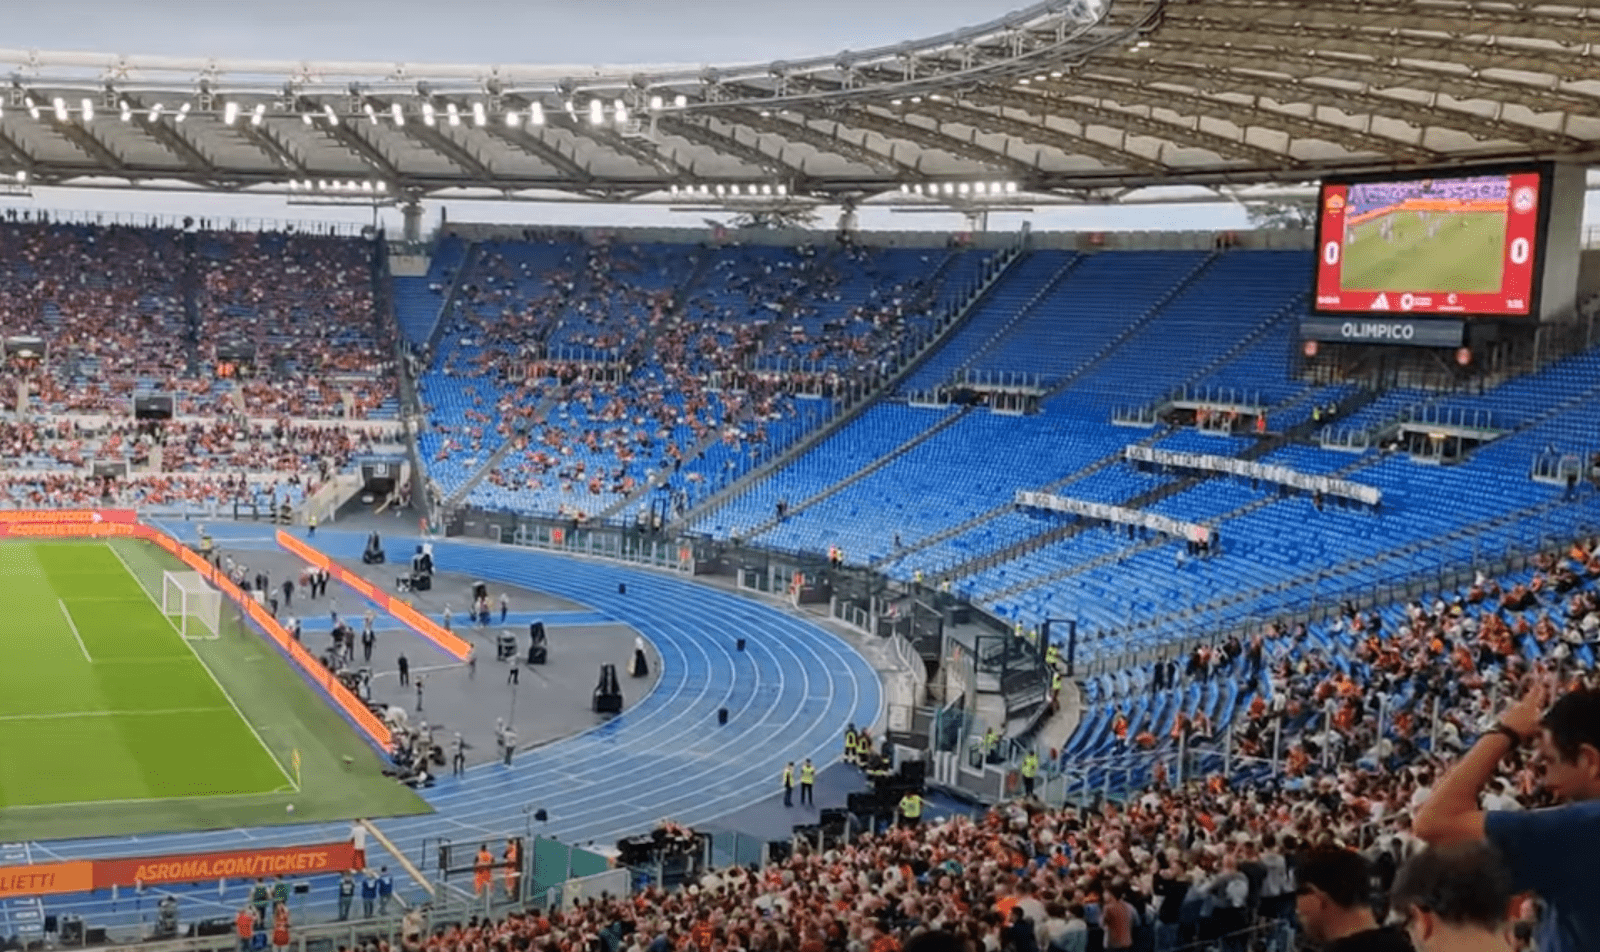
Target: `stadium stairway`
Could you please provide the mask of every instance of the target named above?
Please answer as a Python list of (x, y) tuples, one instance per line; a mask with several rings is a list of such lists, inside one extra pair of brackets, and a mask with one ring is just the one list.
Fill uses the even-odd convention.
[[(1020, 324), (1032, 317), (1041, 305), (1047, 303), (1060, 286), (1087, 257), (1075, 254), (1067, 257), (1064, 262), (1045, 278), (1044, 282), (1025, 299), (1012, 316), (994, 329), (993, 333), (956, 367), (951, 376), (952, 380), (959, 378), (962, 373), (978, 364)], [(1053, 265), (1057, 259), (1041, 257), (1030, 263)]]
[[(821, 769), (836, 761), (845, 724), (871, 724), (882, 716), (883, 695), (876, 671), (845, 642), (815, 625), (754, 599), (658, 572), (485, 544), (439, 540), (434, 543), (439, 565), (486, 579), (514, 584), (568, 598), (630, 625), (651, 641), (662, 660), (661, 681), (654, 691), (617, 717), (583, 734), (520, 754), (510, 769), (494, 763), (470, 768), (463, 779), (445, 778), (423, 793), (437, 814), (376, 821), (386, 835), (409, 857), (428, 856), (439, 839), (473, 839), (525, 830), (525, 807), (545, 807), (551, 819), (539, 832), (572, 843), (610, 844), (620, 837), (648, 831), (664, 816), (698, 827), (770, 795), (784, 764), (810, 757)], [(237, 849), (242, 840), (257, 848), (349, 839), (349, 824), (335, 823), (32, 844), (30, 859), (36, 862)], [(102, 894), (54, 897), (46, 904), (49, 914), (82, 915), (87, 925), (127, 930), (141, 921), (138, 904)], [(220, 894), (216, 884), (171, 890), (181, 897), (185, 921), (236, 912), (249, 885), (231, 880)], [(336, 901), (333, 877), (314, 877), (297, 921), (334, 919)], [(324, 530), (316, 536), (320, 548), (338, 559), (355, 560), (366, 542), (364, 533)], [(250, 544), (272, 547), (269, 527), (213, 526), (213, 534), (235, 548)], [(194, 523), (165, 526), (182, 540), (194, 541)], [(747, 638), (746, 651), (735, 652), (730, 631)], [(415, 540), (392, 536), (388, 544), (409, 549)], [(730, 712), (729, 724), (718, 727), (716, 713), (725, 706)]]

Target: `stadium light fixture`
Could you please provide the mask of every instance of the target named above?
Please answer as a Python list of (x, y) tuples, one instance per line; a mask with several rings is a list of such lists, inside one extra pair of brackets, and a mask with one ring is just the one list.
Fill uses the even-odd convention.
[(533, 102), (530, 108), (529, 122), (536, 127), (545, 125), (545, 115), (542, 104), (538, 102)]
[(262, 125), (266, 109), (266, 103), (258, 103), (254, 108), (252, 112), (251, 123), (252, 127), (258, 127)]
[(147, 121), (153, 122), (158, 121), (164, 111), (164, 107), (162, 103), (157, 102), (150, 107), (147, 113)]
[(474, 125), (481, 128), (487, 123), (487, 115), (486, 110), (482, 102), (473, 102), (471, 106)]
[(313, 125), (314, 121), (312, 114), (309, 111), (300, 113), (304, 125), (309, 126)]
[(628, 122), (629, 114), (628, 110), (624, 102), (621, 99), (615, 100), (613, 111), (615, 124), (619, 126), (624, 126)]
[(336, 127), (339, 123), (339, 118), (336, 112), (332, 106), (328, 104), (324, 104), (324, 113), (331, 127)]
[(599, 126), (603, 124), (604, 120), (604, 104), (598, 99), (590, 100), (589, 107), (589, 121), (591, 126)]
[(436, 123), (436, 110), (431, 102), (424, 102), (422, 106), (422, 112), (424, 124), (429, 127), (433, 127)]
[(30, 114), (31, 118), (36, 120), (40, 118), (40, 111), (38, 103), (29, 95), (24, 98), (24, 103)]
[(372, 103), (369, 102), (364, 104), (364, 111), (369, 120), (369, 124), (375, 126), (379, 124), (376, 108)]
[(403, 107), (400, 103), (396, 102), (391, 104), (390, 112), (394, 124), (397, 128), (405, 126), (405, 115)]
[(446, 104), (446, 108), (449, 125), (453, 127), (461, 125), (461, 117), (459, 108), (455, 102), (451, 101)]
[(788, 189), (786, 184), (781, 183), (776, 186), (777, 195), (781, 197), (787, 196), (788, 192)]
[(649, 109), (653, 112), (660, 112), (663, 108), (663, 100), (661, 96), (657, 95), (651, 95), (649, 102)]
[(132, 109), (129, 103), (125, 100), (119, 100), (120, 120), (125, 123), (131, 122), (132, 116)]
[(1018, 190), (1018, 184), (1015, 182), (1005, 182), (1005, 190), (1007, 194), (1015, 194)]
[(94, 119), (95, 107), (92, 98), (85, 97), (80, 100), (81, 120), (86, 123), (90, 122)]
[(68, 117), (68, 112), (66, 102), (64, 97), (58, 96), (53, 98), (52, 103), (52, 107), (55, 117), (58, 122), (65, 122)]
[(175, 122), (182, 123), (186, 118), (191, 109), (190, 103), (184, 101), (180, 106), (175, 117)]
[(239, 113), (239, 106), (237, 102), (229, 101), (224, 106), (223, 118), (224, 124), (230, 127), (234, 125), (237, 120)]
[(505, 114), (504, 119), (505, 125), (509, 128), (515, 128), (519, 126), (521, 121), (521, 115), (516, 109), (510, 109)]
[(686, 108), (688, 101), (686, 95), (682, 94), (675, 95), (674, 103), (675, 107), (681, 109)]
[(20, 170), (16, 172), (14, 177), (17, 184), (24, 185), (28, 182), (28, 172), (25, 170)]

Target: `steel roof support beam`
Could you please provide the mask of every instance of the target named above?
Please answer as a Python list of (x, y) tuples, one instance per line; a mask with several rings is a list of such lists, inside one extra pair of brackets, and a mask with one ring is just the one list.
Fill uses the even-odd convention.
[(1024, 96), (1017, 93), (981, 91), (967, 95), (967, 101), (992, 106), (1016, 109), (1045, 118), (1055, 116), (1076, 121), (1081, 126), (1097, 124), (1209, 151), (1224, 159), (1237, 158), (1261, 164), (1276, 162), (1294, 162), (1292, 158), (1267, 149), (1188, 125), (1158, 119), (1154, 116), (1108, 108), (1050, 92), (1031, 92)]
[(389, 160), (375, 144), (370, 141), (359, 131), (358, 124), (353, 121), (342, 121), (328, 130), (335, 139), (366, 162), (376, 173), (397, 186), (405, 180), (405, 176), (395, 164)]
[[(1193, 77), (1206, 72), (1223, 74), (1228, 89), (1270, 97), (1281, 102), (1302, 101), (1350, 113), (1397, 118), (1412, 124), (1424, 133), (1433, 126), (1461, 131), (1481, 140), (1506, 140), (1544, 146), (1556, 150), (1576, 149), (1587, 145), (1583, 140), (1462, 110), (1437, 101), (1430, 104), (1369, 92), (1327, 86), (1287, 74), (1282, 80), (1261, 74), (1278, 70), (1274, 63), (1264, 63), (1259, 66), (1241, 63), (1236, 48), (1230, 66), (1201, 57), (1191, 57), (1199, 68), (1185, 68), (1182, 62), (1187, 53), (1174, 46), (1169, 57), (1152, 71), (1172, 76), (1175, 72)], [(1166, 50), (1166, 44), (1158, 42), (1152, 50)]]
[(573, 180), (574, 184), (590, 183), (595, 179), (588, 167), (578, 162), (576, 155), (568, 157), (556, 144), (544, 141), (542, 135), (534, 128), (527, 128), (520, 134), (508, 129), (496, 128), (492, 124), (484, 128), (490, 135), (513, 148), (543, 162)]
[(707, 125), (676, 117), (661, 116), (657, 120), (658, 129), (664, 134), (677, 136), (706, 147), (723, 155), (757, 167), (767, 174), (806, 176), (806, 171), (783, 158), (781, 154), (775, 156), (756, 145), (746, 143), (737, 138), (736, 127), (731, 127), (728, 133), (718, 132)]
[(97, 162), (111, 174), (125, 174), (127, 164), (104, 143), (100, 141), (86, 125), (79, 125), (71, 122), (57, 120), (54, 115), (42, 114), (48, 116), (47, 122), (59, 133), (80, 149), (93, 161)]
[(403, 128), (405, 135), (442, 156), (485, 187), (501, 190), (502, 186), (497, 183), (497, 176), (489, 166), (470, 153), (466, 148), (435, 129), (417, 122), (408, 122)]
[(1576, 48), (1583, 46), (1582, 37), (1595, 26), (1590, 17), (1562, 15), (1556, 7), (1541, 7), (1537, 14), (1510, 4), (1445, 3), (1422, 0), (1319, 0), (1315, 5), (1296, 0), (1208, 0), (1202, 8), (1175, 6), (1165, 15), (1172, 20), (1219, 18), (1236, 11), (1251, 30), (1258, 24), (1288, 25), (1316, 30), (1333, 29), (1344, 31), (1367, 29), (1386, 31), (1395, 28), (1410, 32), (1434, 32), (1459, 37), (1509, 34), (1518, 38), (1541, 40)]
[[(1214, 98), (1197, 90), (1171, 88), (1186, 85), (1184, 78), (1161, 79), (1162, 86), (1149, 85), (1147, 72), (1097, 65), (1092, 72), (1059, 81), (1058, 85), (1076, 95), (1089, 96), (1118, 103), (1168, 109), (1178, 113), (1220, 119), (1245, 130), (1255, 127), (1277, 130), (1293, 138), (1324, 141), (1354, 152), (1352, 145), (1374, 152), (1399, 155), (1418, 161), (1441, 161), (1439, 154), (1421, 147), (1316, 118), (1287, 112), (1265, 106), (1258, 100), (1252, 105)], [(1193, 73), (1178, 72), (1191, 84), (1195, 82)], [(1286, 151), (1277, 161), (1287, 161)]]
[(646, 138), (636, 139), (628, 138), (606, 126), (580, 126), (574, 129), (574, 133), (616, 153), (633, 159), (656, 170), (674, 181), (693, 178), (696, 174), (692, 168), (682, 164), (667, 150), (659, 148), (653, 140)]
[(817, 129), (809, 124), (813, 117), (802, 114), (797, 121), (780, 112), (776, 117), (762, 115), (760, 110), (742, 108), (737, 111), (729, 110), (713, 113), (719, 119), (730, 124), (744, 125), (754, 131), (804, 143), (823, 153), (836, 153), (856, 163), (890, 175), (911, 175), (918, 174), (914, 167), (871, 149), (865, 145)]
[(124, 96), (133, 108), (133, 123), (143, 130), (188, 167), (207, 176), (214, 182), (223, 181), (219, 168), (181, 133), (175, 127), (176, 123), (170, 124), (161, 117), (150, 119), (145, 105), (133, 96)]
[[(946, 122), (961, 124), (978, 130), (1010, 136), (1032, 145), (1050, 147), (1069, 155), (1078, 154), (1091, 156), (1109, 167), (1123, 167), (1142, 171), (1162, 173), (1171, 171), (1170, 167), (1156, 159), (1141, 155), (1129, 149), (1093, 139), (1085, 133), (1075, 134), (1053, 127), (1017, 119), (1003, 114), (939, 102), (925, 101), (910, 108), (921, 114)], [(1126, 130), (1122, 134), (1126, 140)]]
[(240, 126), (241, 135), (272, 161), (281, 166), (285, 172), (305, 178), (315, 177), (300, 159), (291, 152), (287, 144), (280, 142), (267, 124), (257, 127), (246, 122)]
[[(1035, 163), (1027, 162), (1005, 153), (993, 150), (974, 141), (962, 140), (938, 130), (924, 127), (897, 117), (863, 107), (855, 107), (846, 111), (848, 115), (861, 118), (852, 125), (876, 132), (888, 138), (898, 138), (908, 140), (928, 149), (944, 152), (980, 164), (1014, 178), (1031, 179), (1039, 175), (1041, 171)], [(921, 174), (932, 178), (935, 174), (924, 169)]]

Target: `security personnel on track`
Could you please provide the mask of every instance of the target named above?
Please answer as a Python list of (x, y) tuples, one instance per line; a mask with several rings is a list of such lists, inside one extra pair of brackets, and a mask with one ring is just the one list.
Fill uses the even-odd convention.
[(815, 768), (809, 757), (803, 763), (800, 769), (800, 799), (802, 806), (814, 806), (813, 789), (816, 773)]
[(1046, 664), (1054, 669), (1060, 662), (1060, 649), (1053, 641), (1048, 647), (1046, 653)]
[(782, 779), (784, 798), (784, 807), (793, 807), (792, 797), (795, 778), (795, 767), (792, 761), (786, 764), (782, 774)]
[(1025, 796), (1032, 798), (1034, 794), (1035, 783), (1039, 768), (1039, 758), (1036, 752), (1030, 750), (1023, 759), (1020, 768), (1020, 772), (1024, 788)]
[(856, 755), (857, 733), (855, 726), (851, 722), (847, 727), (844, 738), (844, 753), (846, 761), (852, 763), (856, 763)]
[(910, 791), (905, 794), (899, 802), (900, 824), (905, 827), (915, 828), (919, 827), (925, 801), (917, 791)]
[(481, 896), (490, 887), (492, 879), (493, 858), (486, 844), (480, 844), (480, 848), (476, 855), (474, 865), (474, 894)]

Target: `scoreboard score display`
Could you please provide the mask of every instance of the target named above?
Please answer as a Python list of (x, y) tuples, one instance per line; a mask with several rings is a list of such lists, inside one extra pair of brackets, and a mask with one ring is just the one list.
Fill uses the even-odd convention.
[(1315, 312), (1326, 314), (1363, 313), (1524, 316), (1533, 314), (1540, 272), (1547, 193), (1545, 174), (1537, 168), (1324, 182), (1319, 193), (1318, 260), (1315, 272)]

